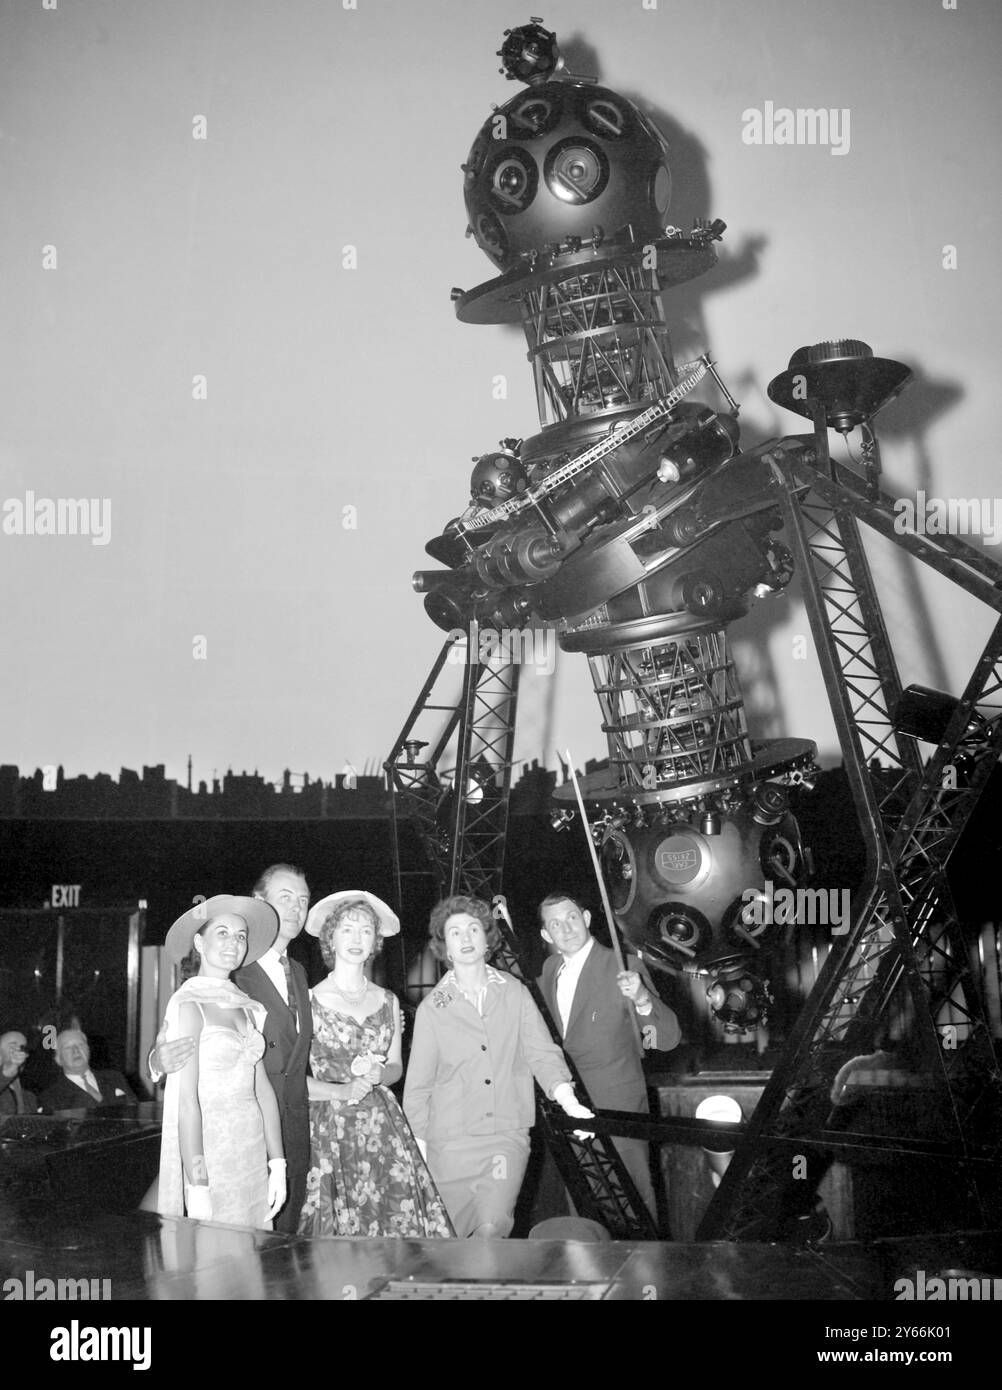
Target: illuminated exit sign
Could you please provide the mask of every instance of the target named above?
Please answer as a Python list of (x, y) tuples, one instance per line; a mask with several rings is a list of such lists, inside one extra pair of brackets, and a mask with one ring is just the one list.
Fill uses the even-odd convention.
[(54, 884), (51, 890), (51, 900), (50, 904), (52, 908), (69, 907), (79, 907), (81, 885), (62, 885)]

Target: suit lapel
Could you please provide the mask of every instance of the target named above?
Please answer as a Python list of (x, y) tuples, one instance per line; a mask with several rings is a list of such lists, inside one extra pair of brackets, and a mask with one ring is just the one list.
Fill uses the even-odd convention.
[(286, 1034), (291, 1041), (297, 1036), (292, 1017), (287, 1005), (266, 973), (256, 961), (242, 971), (243, 981), (242, 986), (249, 995), (265, 1007), (267, 1015), (267, 1024), (274, 1032)]
[(557, 1029), (558, 1035), (561, 1031), (559, 1014), (556, 1003), (555, 985), (556, 975), (562, 962), (562, 957), (558, 955), (554, 956), (550, 955), (544, 964), (541, 980), (541, 987), (544, 999), (551, 1018)]
[(304, 970), (293, 960), (291, 974), (298, 1015), (299, 1028), (298, 1033), (299, 1039), (309, 1044), (312, 1037), (312, 1005)]
[(92, 1108), (98, 1106), (100, 1102), (94, 1097), (88, 1089), (79, 1087), (73, 1082), (64, 1077), (64, 1099), (66, 1103), (61, 1107), (66, 1109), (83, 1107)]
[(575, 988), (565, 1039), (570, 1037), (573, 1029), (581, 1020), (582, 1016), (592, 1008), (596, 985), (599, 977), (601, 960), (600, 955), (601, 948), (598, 942), (593, 942)]

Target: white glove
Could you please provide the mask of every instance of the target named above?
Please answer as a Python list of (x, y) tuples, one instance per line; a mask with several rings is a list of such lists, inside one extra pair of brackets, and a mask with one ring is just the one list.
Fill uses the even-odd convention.
[(189, 1185), (186, 1189), (186, 1208), (187, 1216), (191, 1219), (212, 1221), (212, 1207), (210, 1191), (208, 1185)]
[(268, 1164), (269, 1175), (268, 1182), (268, 1218), (272, 1220), (284, 1205), (287, 1197), (287, 1164), (285, 1159), (271, 1159)]
[(594, 1112), (583, 1105), (576, 1099), (571, 1083), (565, 1082), (557, 1086), (553, 1094), (553, 1099), (569, 1117), (586, 1119), (594, 1117)]
[[(558, 1085), (555, 1089), (552, 1099), (561, 1107), (565, 1114), (573, 1118), (585, 1119), (594, 1117), (594, 1112), (583, 1105), (576, 1099), (571, 1083), (567, 1082)], [(575, 1137), (582, 1141), (594, 1138), (592, 1133), (581, 1131), (574, 1131)]]

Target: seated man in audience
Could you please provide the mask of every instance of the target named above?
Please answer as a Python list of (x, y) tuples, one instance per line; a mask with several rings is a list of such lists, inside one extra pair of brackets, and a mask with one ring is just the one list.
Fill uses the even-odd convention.
[(124, 1076), (113, 1070), (91, 1071), (90, 1066), (90, 1051), (86, 1035), (74, 1028), (59, 1032), (56, 1041), (55, 1060), (63, 1074), (61, 1079), (44, 1091), (39, 1098), (42, 1110), (47, 1113), (52, 1113), (136, 1103), (136, 1098)]
[(17, 1031), (9, 1031), (0, 1036), (0, 1118), (10, 1115), (33, 1114), (38, 1111), (37, 1097), (21, 1086), (20, 1075), (28, 1056), (26, 1035)]

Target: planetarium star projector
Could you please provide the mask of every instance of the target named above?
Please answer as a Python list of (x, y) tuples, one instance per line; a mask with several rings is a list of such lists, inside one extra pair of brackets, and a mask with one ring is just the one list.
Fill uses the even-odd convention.
[[(783, 590), (793, 573), (766, 448), (738, 452), (738, 408), (707, 356), (676, 364), (662, 298), (667, 290), (711, 269), (726, 224), (697, 222), (687, 234), (666, 222), (672, 189), (668, 143), (647, 114), (617, 92), (565, 71), (553, 34), (535, 22), (506, 33), (501, 72), (524, 87), (484, 121), (462, 169), (469, 231), (500, 274), (454, 299), (459, 320), (471, 324), (521, 323), (534, 379), (541, 430), (520, 441), (511, 437), (476, 461), (468, 506), (425, 549), (446, 568), (414, 575), (429, 615), (442, 629), (555, 625), (562, 649), (587, 656), (608, 744), (608, 770), (583, 780), (588, 817), (618, 925), (648, 961), (668, 971), (703, 976), (711, 1011), (729, 1033), (746, 1033), (764, 1022), (769, 1008), (769, 937), (777, 930), (758, 909), (773, 885), (796, 889), (810, 877), (789, 788), (814, 774), (816, 746), (806, 739), (751, 740), (727, 629), (754, 600)], [(697, 397), (712, 388), (714, 407)]]

